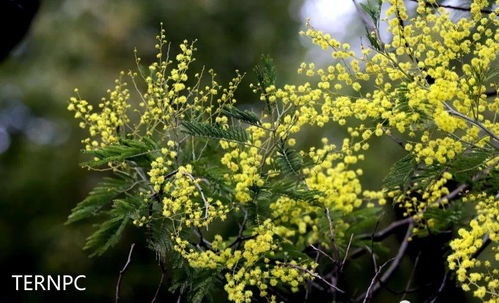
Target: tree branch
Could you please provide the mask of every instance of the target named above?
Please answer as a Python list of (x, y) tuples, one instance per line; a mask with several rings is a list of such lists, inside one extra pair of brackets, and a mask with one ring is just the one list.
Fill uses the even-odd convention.
[[(409, 243), (409, 239), (412, 234), (412, 230), (414, 223), (410, 222), (406, 234), (399, 248), (397, 255), (393, 259), (393, 261), (390, 266), (374, 285), (370, 285), (367, 291), (354, 300), (356, 302), (360, 302), (364, 298), (364, 303), (367, 295), (371, 295), (377, 291), (391, 276), (399, 265), (407, 249)], [(377, 278), (377, 275), (374, 277)]]
[(360, 235), (359, 238), (365, 240), (369, 239), (373, 241), (378, 242), (383, 240), (389, 236), (399, 228), (406, 225), (414, 222), (414, 219), (411, 217), (407, 217), (407, 218), (396, 221), (392, 223), (385, 228), (373, 234), (368, 234)]
[(330, 210), (326, 206), (325, 210), (328, 221), (329, 226), (329, 230), (331, 239), (332, 249), (334, 253), (334, 258), (337, 262), (339, 259), (339, 251), (336, 245), (336, 243), (333, 225), (332, 219), (330, 215)]
[(159, 294), (160, 289), (164, 280), (164, 278), (166, 271), (163, 264), (160, 259), (159, 263), (158, 261), (161, 270), (161, 274), (160, 281), (158, 285), (154, 296), (152, 300), (151, 299), (151, 303), (155, 303), (157, 298)]
[(345, 293), (344, 291), (340, 289), (335, 285), (332, 284), (321, 276), (305, 268), (295, 265), (288, 263), (287, 263), (284, 265), (291, 267), (305, 272), (311, 276), (318, 279), (328, 285), (328, 286), (341, 293)]
[(123, 268), (120, 270), (119, 275), (116, 286), (115, 293), (115, 303), (118, 303), (120, 298), (119, 296), (121, 285), (122, 277), (123, 275), (126, 271), (130, 262), (131, 262), (131, 257), (133, 252), (134, 246), (135, 248), (135, 243), (132, 243), (130, 247), (130, 248), (127, 260)]
[(355, 234), (351, 234), (348, 245), (347, 246), (344, 257), (340, 265), (339, 270), (341, 273), (343, 270), (343, 268), (347, 260), (347, 259), (350, 249), (354, 235)]
[[(470, 12), (472, 10), (469, 8), (461, 7), (450, 5), (435, 3), (427, 3), (433, 6), (439, 7), (452, 9), (454, 10)], [(492, 13), (492, 11), (487, 9), (481, 9), (480, 12), (484, 14), (488, 14)], [(411, 0), (409, 1), (416, 2), (420, 2), (417, 0)]]
[(199, 184), (197, 182), (196, 178), (190, 174), (186, 172), (183, 173), (183, 174), (190, 178), (193, 182), (194, 186), (196, 187), (199, 192), (204, 203), (205, 209), (205, 219), (208, 219), (209, 212), (209, 208), (210, 206), (206, 198), (205, 197), (203, 190)]
[(379, 274), (381, 273), (383, 269), (386, 265), (394, 260), (394, 258), (391, 259), (387, 261), (379, 267), (380, 268), (375, 271), (375, 274), (365, 294), (365, 296), (363, 300), (363, 303), (367, 303), (370, 300), (373, 287), (374, 287), (375, 282), (378, 278)]
[(444, 102), (444, 106), (446, 107), (447, 111), (450, 115), (456, 116), (478, 127), (484, 131), (486, 133), (494, 140), (498, 142), (499, 142), (499, 137), (495, 135), (492, 131), (488, 129), (482, 124), (478, 121), (471, 118), (455, 110), (450, 106)]

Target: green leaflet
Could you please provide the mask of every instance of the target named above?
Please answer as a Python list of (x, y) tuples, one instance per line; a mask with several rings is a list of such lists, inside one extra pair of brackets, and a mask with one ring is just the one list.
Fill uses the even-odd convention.
[(451, 164), (450, 171), (449, 171), (453, 176), (455, 180), (459, 182), (466, 183), (470, 182), (472, 178), (476, 175), (479, 169), (482, 168), (482, 164), (494, 154), (489, 152), (476, 151), (464, 153), (456, 157)]
[(253, 112), (249, 111), (245, 111), (238, 109), (238, 108), (231, 105), (225, 105), (222, 110), (222, 114), (228, 117), (231, 117), (249, 124), (256, 125), (260, 125), (261, 123), (259, 119)]
[(417, 168), (417, 164), (413, 156), (409, 154), (397, 161), (390, 169), (388, 174), (385, 178), (383, 182), (384, 187), (388, 189), (394, 189), (398, 187), (405, 188), (409, 183), (411, 177)]
[(113, 208), (107, 213), (111, 218), (98, 225), (100, 227), (91, 235), (87, 239), (84, 249), (92, 251), (91, 256), (100, 256), (108, 249), (116, 244), (119, 240), (125, 228), (130, 221), (132, 214), (145, 205), (141, 198), (131, 196), (124, 199), (117, 199), (113, 201)]
[(379, 219), (382, 208), (380, 207), (375, 207), (371, 208), (364, 208), (355, 210), (352, 212), (345, 215), (352, 221), (356, 223), (350, 225), (348, 229), (347, 234), (356, 234), (356, 235), (360, 234), (370, 227), (374, 225)]
[(218, 126), (206, 123), (198, 122), (192, 122), (184, 121), (181, 123), (184, 128), (183, 132), (184, 132), (192, 136), (205, 137), (209, 138), (224, 139), (229, 141), (233, 141), (240, 142), (244, 143), (248, 141), (248, 135), (246, 131), (242, 128), (233, 126), (227, 129), (224, 129)]
[(158, 148), (152, 140), (144, 138), (145, 143), (141, 141), (126, 139), (121, 139), (119, 144), (111, 145), (95, 150), (84, 152), (92, 155), (98, 159), (82, 163), (82, 166), (96, 167), (104, 165), (110, 162), (118, 162), (126, 160), (133, 160), (136, 162), (147, 162), (146, 159), (151, 156), (148, 154)]
[(66, 224), (70, 224), (92, 216), (97, 215), (99, 210), (111, 203), (113, 199), (124, 191), (130, 186), (128, 180), (115, 178), (105, 178), (103, 182), (99, 183), (88, 195), (84, 200), (77, 204), (77, 206), (72, 209), (71, 213), (68, 217)]
[(370, 0), (367, 0), (367, 4), (361, 3), (359, 3), (362, 8), (371, 18), (374, 23), (374, 24), (378, 24), (379, 22), (381, 12), (382, 0), (374, 0), (372, 4)]
[(300, 154), (294, 149), (290, 147), (287, 147), (282, 143), (278, 145), (278, 151), (276, 159), (276, 163), (282, 173), (286, 175), (290, 174), (298, 176), (301, 176), (301, 171), (303, 167), (303, 160)]
[(129, 220), (129, 218), (125, 216), (121, 216), (119, 217), (115, 217), (111, 219), (100, 224), (98, 230), (88, 237), (84, 249), (93, 251), (90, 256), (90, 257), (102, 255), (107, 249), (115, 245), (119, 240), (123, 231), (127, 224)]
[(318, 198), (322, 195), (323, 195), (323, 192), (316, 190), (291, 190), (289, 191), (285, 191), (279, 192), (282, 194), (289, 197), (290, 198), (296, 200), (303, 200), (309, 202), (316, 202)]
[(274, 65), (273, 60), (270, 56), (266, 55), (262, 55), (259, 63), (255, 66), (254, 70), (257, 76), (258, 81), (262, 88), (264, 89), (272, 85), (275, 85), (276, 79), (276, 70)]
[(448, 230), (449, 226), (455, 224), (460, 224), (461, 222), (465, 222), (465, 213), (463, 210), (463, 203), (451, 203), (447, 209), (437, 208), (430, 208), (426, 210), (424, 215), (425, 219), (433, 219), (434, 224), (431, 228), (431, 230), (436, 232)]

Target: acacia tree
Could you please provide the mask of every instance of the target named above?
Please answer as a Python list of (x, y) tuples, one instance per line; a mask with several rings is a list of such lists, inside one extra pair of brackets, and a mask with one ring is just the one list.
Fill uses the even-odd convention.
[[(238, 109), (235, 92), (243, 77), (239, 72), (227, 85), (219, 84), (213, 70), (192, 72), (194, 44), (184, 41), (174, 58), (163, 29), (157, 37), (157, 61), (143, 69), (137, 56), (138, 72), (121, 73), (116, 85), (95, 109), (78, 95), (70, 100), (69, 108), (90, 133), (82, 142), (92, 159), (82, 164), (92, 170), (111, 172), (113, 176), (104, 180), (73, 211), (69, 218), (70, 223), (100, 214), (108, 217), (88, 239), (86, 247), (98, 256), (115, 244), (129, 222), (143, 229), (151, 249), (155, 251), (162, 270), (169, 269), (172, 287), (184, 300), (195, 302), (212, 299), (213, 292), (223, 287), (230, 302), (305, 300), (312, 297), (339, 302), (369, 302), (397, 270), (413, 239), (439, 233), (452, 233), (454, 239), (447, 243), (447, 272), (429, 300), (435, 301), (447, 283), (459, 283), (462, 289), (487, 302), (498, 302), (498, 171), (499, 125), (496, 121), (499, 103), (494, 66), (499, 46), (497, 10), (491, 11), (487, 0), (474, 0), (468, 8), (450, 7), (468, 12), (456, 21), (435, 1), (418, 1), (414, 16), (410, 18), (403, 0), (379, 1), (358, 8), (366, 25), (370, 45), (362, 47), (360, 54), (308, 24), (304, 34), (333, 57), (331, 65), (317, 69), (313, 63), (302, 63), (297, 71), (305, 75), (302, 83), (276, 86), (276, 68), (266, 56), (255, 69), (259, 80), (252, 87), (263, 103), (261, 113)], [(373, 137), (388, 136), (406, 151), (405, 156), (396, 161), (378, 190), (366, 190), (359, 179), (369, 158), (368, 150)], [(342, 274), (355, 257), (364, 253), (371, 255), (375, 267), (369, 283), (348, 290)], [(324, 127), (332, 125), (347, 129), (345, 138), (334, 138), (335, 144), (323, 137), (308, 149), (300, 150), (295, 147), (306, 127)], [(392, 41), (382, 41), (379, 31), (380, 13), (384, 1), (389, 6), (386, 14)], [(375, 224), (390, 207), (400, 211), (402, 217), (381, 228)], [(383, 244), (383, 239), (402, 228), (406, 231), (395, 251)], [(115, 293), (119, 299), (121, 275)], [(306, 296), (292, 297), (296, 291)], [(351, 88), (351, 94), (345, 94), (345, 87)], [(223, 228), (237, 224), (237, 229)]]

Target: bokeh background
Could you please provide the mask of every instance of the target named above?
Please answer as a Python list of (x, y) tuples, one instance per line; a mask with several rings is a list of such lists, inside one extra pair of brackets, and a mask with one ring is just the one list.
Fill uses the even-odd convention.
[[(92, 222), (65, 227), (64, 222), (72, 207), (83, 198), (102, 175), (84, 170), (78, 164), (85, 159), (80, 153), (82, 132), (65, 108), (75, 86), (83, 97), (96, 103), (120, 71), (134, 68), (133, 49), (137, 48), (144, 61), (154, 58), (154, 38), (162, 21), (173, 47), (184, 39), (198, 39), (197, 66), (205, 65), (216, 70), (222, 82), (230, 81), (235, 69), (248, 73), (237, 96), (244, 106), (251, 106), (259, 100), (248, 87), (256, 79), (251, 71), (261, 54), (268, 54), (274, 58), (278, 71), (278, 84), (296, 81), (296, 69), (302, 61), (328, 62), (331, 57), (315, 48), (297, 34), (309, 16), (313, 25), (358, 48), (363, 39), (364, 31), (351, 0), (150, 0), (144, 1), (122, 0), (43, 0), (28, 34), (0, 64), (0, 302), (109, 302), (113, 300), (115, 283), (132, 241), (137, 242), (132, 263), (127, 272), (122, 289), (123, 302), (149, 302), (153, 296), (160, 274), (151, 252), (146, 249), (138, 232), (130, 229), (122, 242), (102, 257), (90, 259), (82, 249), (85, 238), (92, 229)], [(86, 292), (15, 293), (12, 274), (85, 274)], [(383, 139), (377, 142), (373, 151), (377, 160), (370, 162), (364, 179), (368, 188), (379, 185), (390, 164), (401, 155), (394, 142)], [(341, 130), (325, 129), (307, 137), (311, 140), (326, 136), (334, 140), (341, 140)], [(372, 270), (365, 270), (363, 274), (351, 275), (352, 281), (370, 281)], [(160, 299), (166, 302), (170, 299), (165, 283)], [(405, 275), (411, 270), (410, 260), (406, 260)], [(8, 32), (14, 30), (5, 24), (0, 30)]]

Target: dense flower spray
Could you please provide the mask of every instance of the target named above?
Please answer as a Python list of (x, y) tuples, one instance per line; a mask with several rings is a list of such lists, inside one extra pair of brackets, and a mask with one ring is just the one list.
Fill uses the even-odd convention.
[[(184, 278), (193, 271), (202, 272), (206, 281), (223, 280), (228, 299), (235, 302), (251, 302), (260, 298), (277, 303), (280, 290), (323, 289), (347, 298), (349, 293), (336, 284), (351, 250), (365, 246), (367, 240), (363, 236), (387, 203), (402, 210), (404, 218), (394, 225), (408, 225), (407, 235), (399, 251), (402, 256), (411, 237), (424, 237), (433, 231), (458, 229), (456, 238), (449, 243), (448, 269), (454, 272), (463, 289), (488, 302), (498, 302), (498, 210), (499, 124), (497, 120), (499, 105), (496, 82), (497, 54), (499, 50), (498, 10), (488, 11), (489, 1), (473, 0), (468, 13), (457, 21), (435, 1), (420, 1), (411, 18), (403, 0), (386, 0), (366, 9), (376, 26), (368, 33), (370, 43), (357, 54), (348, 46), (307, 24), (307, 29), (301, 33), (332, 56), (330, 65), (318, 67), (313, 63), (302, 63), (297, 72), (305, 75), (303, 82), (278, 86), (275, 81), (275, 69), (266, 57), (256, 69), (259, 82), (251, 86), (263, 103), (261, 114), (238, 109), (235, 92), (243, 77), (239, 72), (227, 85), (218, 84), (214, 71), (208, 71), (209, 79), (203, 78), (204, 71), (191, 73), (195, 44), (184, 41), (174, 59), (163, 29), (157, 39), (157, 61), (144, 69), (137, 56), (138, 72), (128, 72), (131, 91), (123, 73), (96, 109), (79, 96), (72, 98), (68, 108), (89, 132), (89, 137), (83, 140), (85, 151), (95, 158), (84, 164), (90, 168), (112, 171), (116, 177), (107, 181), (76, 207), (69, 221), (76, 221), (99, 212), (107, 203), (111, 203), (110, 217), (89, 240), (87, 246), (100, 254), (114, 243), (128, 221), (147, 229), (151, 245), (161, 257), (177, 255), (186, 263), (174, 269), (184, 273), (177, 286), (196, 288)], [(373, 137), (388, 136), (402, 146), (407, 154), (394, 164), (382, 187), (376, 190), (367, 190), (362, 186), (363, 163), (370, 160), (368, 151)], [(348, 134), (334, 145), (325, 137), (307, 150), (296, 149), (305, 127), (324, 127), (332, 125), (345, 128)], [(381, 41), (377, 27), (382, 2), (389, 6), (385, 15), (392, 41)], [(452, 220), (456, 204), (475, 209), (463, 226), (463, 217)], [(229, 221), (239, 223), (239, 229), (205, 237), (210, 228), (220, 228)], [(367, 300), (378, 287), (374, 279), (364, 295)], [(484, 249), (491, 260), (481, 260)], [(397, 255), (392, 265), (398, 266), (401, 257)]]

